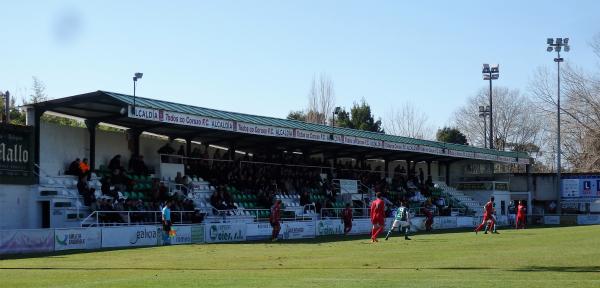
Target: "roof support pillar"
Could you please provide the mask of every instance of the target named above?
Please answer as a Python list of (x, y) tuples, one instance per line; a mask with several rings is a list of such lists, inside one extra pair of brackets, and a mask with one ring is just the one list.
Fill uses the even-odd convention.
[(96, 144), (96, 129), (99, 121), (88, 119), (84, 121), (89, 134), (89, 160), (90, 170), (93, 171), (97, 168), (95, 166)]
[(37, 108), (32, 108), (27, 110), (27, 120), (33, 118), (31, 124), (29, 122), (26, 124), (30, 125), (33, 124), (34, 128), (34, 170), (35, 174), (39, 177), (40, 171), (40, 149), (41, 151), (40, 140), (41, 117), (45, 111), (41, 109)]
[(234, 142), (230, 142), (228, 149), (228, 152), (229, 160), (235, 160), (236, 143)]
[(385, 158), (384, 161), (384, 168), (385, 172), (384, 173), (384, 177), (389, 177), (390, 173), (389, 168), (391, 160), (390, 158)]
[[(531, 172), (531, 164), (529, 164), (525, 165), (525, 166), (527, 181), (527, 191), (531, 193), (532, 192), (533, 184), (533, 180)], [(559, 196), (560, 198), (560, 195)]]
[(445, 165), (445, 179), (446, 185), (450, 186), (450, 168), (451, 164), (450, 162), (446, 162)]
[(431, 168), (432, 161), (428, 160), (430, 161), (425, 162), (427, 163), (427, 176), (428, 174), (427, 179), (428, 181), (432, 181)]
[(137, 129), (129, 129), (128, 132), (132, 140), (132, 155), (140, 156), (140, 138), (142, 131)]
[(185, 138), (186, 144), (186, 154), (189, 158), (192, 154), (192, 139), (190, 136), (189, 138)]

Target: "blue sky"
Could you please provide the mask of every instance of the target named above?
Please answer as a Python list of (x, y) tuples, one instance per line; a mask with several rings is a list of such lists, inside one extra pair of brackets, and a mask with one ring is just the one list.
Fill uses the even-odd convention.
[(552, 55), (545, 51), (545, 37), (571, 37), (572, 51), (565, 57), (569, 62), (587, 69), (596, 69), (598, 64), (588, 43), (596, 33), (600, 33), (600, 0), (565, 2), (541, 1), (172, 1), (1, 1), (0, 89), (25, 96), (33, 75), (45, 82), (49, 97), (57, 98), (98, 90), (132, 93), (132, 74), (137, 71), (145, 73), (138, 86), (138, 95), (217, 109), (278, 117), (285, 117), (289, 111), (305, 107), (311, 80), (315, 74), (328, 73), (334, 82), (338, 105), (347, 107), (364, 97), (377, 116), (385, 117), (389, 110), (409, 101), (425, 112), (436, 128), (448, 123), (453, 111), (485, 84), (480, 75), (481, 63), (500, 63), (501, 75), (495, 84), (527, 91), (527, 86), (537, 66), (552, 66)]

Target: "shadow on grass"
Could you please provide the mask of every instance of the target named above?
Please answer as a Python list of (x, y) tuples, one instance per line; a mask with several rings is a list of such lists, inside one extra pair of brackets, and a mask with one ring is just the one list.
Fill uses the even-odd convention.
[(13, 271), (17, 270), (36, 271), (117, 271), (131, 270), (136, 271), (205, 271), (209, 272), (232, 271), (258, 271), (281, 270), (329, 270), (333, 271), (356, 270), (378, 270), (401, 271), (431, 271), (438, 270), (461, 271), (496, 270), (515, 272), (557, 272), (580, 273), (595, 273), (600, 272), (600, 266), (530, 266), (514, 269), (504, 269), (492, 267), (391, 267), (371, 266), (364, 264), (360, 267), (285, 267), (281, 266), (277, 267), (255, 267), (233, 268), (197, 268), (189, 267), (185, 268), (169, 267), (1, 267), (0, 271)]
[(585, 273), (589, 273), (600, 272), (600, 266), (528, 266), (524, 267), (510, 270), (508, 271), (523, 272), (568, 272)]

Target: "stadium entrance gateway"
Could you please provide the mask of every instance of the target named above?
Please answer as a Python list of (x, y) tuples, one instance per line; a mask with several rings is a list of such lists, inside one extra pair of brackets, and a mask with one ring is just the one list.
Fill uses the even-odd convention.
[[(88, 158), (92, 169), (97, 170), (118, 153), (122, 156), (122, 163), (127, 163), (132, 155), (144, 155), (145, 163), (154, 170), (154, 175), (162, 180), (172, 178), (179, 172), (185, 173), (185, 162), (162, 157), (155, 152), (170, 139), (182, 145), (187, 156), (196, 148), (207, 151), (210, 157), (219, 154), (224, 154), (218, 161), (245, 161), (246, 156), (252, 159), (254, 154), (301, 155), (307, 159), (317, 159), (323, 163), (312, 169), (333, 169), (333, 165), (350, 165), (369, 168), (370, 173), (378, 173), (389, 181), (396, 175), (412, 173), (423, 180), (456, 187), (459, 182), (471, 179), (465, 172), (467, 166), (500, 164), (528, 166), (531, 161), (526, 154), (492, 150), (468, 146), (415, 139), (282, 119), (215, 110), (140, 97), (136, 97), (136, 109), (132, 112), (133, 96), (103, 91), (97, 91), (43, 102), (27, 107), (27, 121), (33, 132), (33, 146), (28, 157), (38, 164), (44, 181), (37, 189), (43, 191), (47, 182), (60, 183), (63, 188), (53, 190), (56, 195), (45, 194), (53, 206), (51, 227), (79, 224), (80, 214), (87, 214), (90, 209), (79, 200), (57, 199), (64, 193), (70, 193), (76, 179), (63, 175), (68, 164), (76, 158)], [(82, 118), (85, 128), (59, 126), (39, 121), (42, 115), (47, 112)], [(122, 127), (127, 131), (115, 132), (97, 129), (100, 123)], [(501, 181), (492, 173), (487, 175), (486, 181)], [(341, 181), (339, 185), (349, 190), (349, 182)], [(365, 188), (356, 183), (360, 190)], [(358, 198), (342, 195), (350, 199)]]

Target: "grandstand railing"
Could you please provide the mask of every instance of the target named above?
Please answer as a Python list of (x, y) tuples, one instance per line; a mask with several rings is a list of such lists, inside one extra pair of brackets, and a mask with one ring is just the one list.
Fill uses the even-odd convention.
[[(81, 227), (113, 226), (125, 226), (143, 224), (147, 224), (151, 225), (162, 224), (162, 211), (94, 211), (81, 221)], [(192, 223), (192, 219), (196, 212), (197, 211), (171, 211), (171, 220), (173, 224), (187, 224)], [(187, 217), (183, 218), (185, 214)]]
[[(322, 208), (320, 212), (320, 215), (321, 219), (330, 218), (341, 218), (343, 210), (345, 210), (345, 208)], [(369, 218), (370, 209), (368, 208), (352, 208), (353, 214), (353, 218)]]
[[(216, 210), (215, 216), (222, 216), (233, 217), (237, 216), (244, 217), (252, 217), (254, 222), (260, 222), (269, 221), (270, 209), (240, 209), (220, 210)], [(297, 213), (298, 209), (281, 209), (281, 221), (301, 221), (312, 220), (316, 214), (304, 213), (298, 215)], [(297, 207), (305, 211), (314, 211), (315, 207), (313, 204), (309, 204), (302, 207)], [(293, 215), (291, 217), (288, 215)]]

